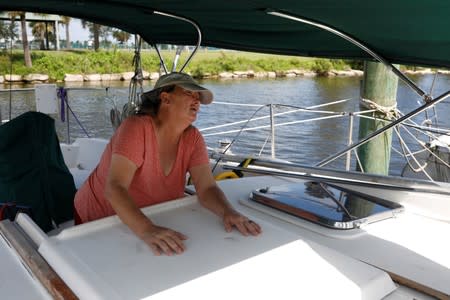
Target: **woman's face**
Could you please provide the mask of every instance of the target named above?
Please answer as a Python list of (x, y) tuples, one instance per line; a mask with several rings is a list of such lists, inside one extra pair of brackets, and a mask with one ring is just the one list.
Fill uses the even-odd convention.
[(195, 121), (200, 108), (200, 96), (198, 92), (195, 92), (184, 89), (182, 87), (176, 86), (174, 90), (169, 94), (170, 108), (178, 117), (183, 119), (185, 118), (191, 123)]

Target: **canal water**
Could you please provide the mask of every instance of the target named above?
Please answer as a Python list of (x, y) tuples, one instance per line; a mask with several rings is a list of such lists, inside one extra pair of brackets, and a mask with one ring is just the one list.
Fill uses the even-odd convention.
[[(273, 123), (278, 124), (288, 123), (289, 125), (275, 127), (275, 157), (306, 165), (313, 165), (346, 147), (349, 137), (349, 112), (360, 112), (359, 99), (361, 77), (296, 77), (294, 78), (210, 80), (200, 82), (214, 93), (215, 100), (213, 104), (201, 107), (201, 111), (195, 124), (202, 132), (209, 147), (216, 148), (221, 140), (233, 141), (232, 152), (247, 155), (260, 155), (271, 156), (269, 104), (273, 104), (273, 113), (281, 113), (298, 108), (306, 108), (343, 100), (333, 105), (300, 112), (275, 116)], [(114, 105), (120, 109), (128, 101), (129, 87), (127, 82), (111, 82), (107, 83), (67, 85), (69, 104), (76, 117), (70, 115), (69, 124), (61, 121), (58, 115), (54, 116), (60, 141), (67, 142), (69, 132), (71, 141), (86, 134), (76, 121), (79, 121), (91, 137), (109, 138), (114, 133), (110, 120), (110, 110)], [(3, 120), (16, 116), (26, 111), (35, 109), (34, 91), (0, 93), (0, 107)], [(422, 114), (413, 119), (418, 124), (423, 124), (426, 119), (431, 119), (434, 125), (450, 129), (450, 99), (437, 105), (435, 110), (429, 110), (428, 115)], [(400, 81), (398, 92), (398, 107), (401, 112), (406, 113), (423, 104), (421, 98)], [(394, 133), (390, 172), (394, 175), (399, 175), (405, 163), (404, 158), (395, 151), (401, 149), (396, 135)], [(450, 75), (438, 75), (431, 95), (436, 96), (450, 89)], [(435, 75), (422, 75), (412, 78), (424, 91), (429, 92)], [(352, 141), (356, 141), (358, 137), (359, 118), (354, 116)], [(405, 129), (401, 129), (402, 139), (413, 142), (415, 136), (423, 138), (414, 132), (409, 135)], [(342, 168), (345, 164), (345, 156), (328, 166), (334, 168)], [(222, 127), (217, 126), (249, 120), (250, 118), (259, 120)], [(143, 90), (150, 90), (151, 82), (146, 82)], [(317, 110), (329, 110), (337, 113), (322, 113)], [(415, 141), (410, 147), (414, 150), (419, 147)], [(352, 169), (356, 168), (353, 156)], [(22, 85), (11, 88), (27, 87)], [(250, 129), (256, 127), (265, 127), (258, 129)], [(433, 117), (437, 112), (437, 120)], [(10, 88), (5, 85), (4, 89)]]

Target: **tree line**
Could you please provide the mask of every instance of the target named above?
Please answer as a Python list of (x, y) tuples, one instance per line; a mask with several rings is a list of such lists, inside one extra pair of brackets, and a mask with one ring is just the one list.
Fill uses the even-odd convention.
[[(26, 12), (18, 11), (11, 11), (7, 13), (9, 20), (0, 20), (0, 39), (4, 39), (6, 48), (8, 42), (12, 43), (16, 41), (21, 41), (24, 54), (24, 63), (27, 68), (32, 68), (31, 47), (27, 32), (27, 27)], [(132, 35), (130, 33), (114, 28), (90, 22), (86, 20), (81, 20), (82, 27), (88, 30), (93, 41), (92, 47), (97, 52), (100, 48), (101, 39), (107, 45), (109, 36), (112, 36), (120, 44), (126, 44)], [(27, 23), (31, 29), (34, 40), (39, 41), (39, 50), (49, 50), (50, 43), (56, 44), (56, 30), (54, 22), (36, 21), (31, 21)], [(65, 49), (72, 49), (69, 26), (73, 18), (66, 16), (61, 16), (61, 23), (64, 27), (66, 36), (65, 45)], [(39, 14), (38, 15), (44, 16), (47, 14)]]

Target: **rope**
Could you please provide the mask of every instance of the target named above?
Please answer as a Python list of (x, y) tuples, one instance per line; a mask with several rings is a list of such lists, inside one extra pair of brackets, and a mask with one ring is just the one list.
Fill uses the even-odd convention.
[(67, 91), (62, 87), (61, 87), (57, 89), (57, 95), (60, 99), (61, 100), (60, 107), (60, 118), (62, 122), (65, 122), (65, 110), (67, 99)]
[[(61, 100), (61, 105), (62, 107), (65, 102), (65, 104), (78, 124), (83, 131), (85, 135), (89, 138), (90, 138), (90, 136), (87, 131), (82, 124), (76, 115), (71, 108), (68, 102), (67, 92), (64, 87), (59, 87), (57, 91), (57, 94), (58, 96)], [(63, 123), (64, 121), (61, 113), (61, 119)]]
[(389, 120), (395, 119), (398, 114), (397, 107), (397, 105), (395, 104), (391, 106), (384, 106), (380, 105), (369, 99), (361, 98), (360, 99), (360, 105), (365, 108), (375, 110), (380, 113), (384, 114), (388, 119)]

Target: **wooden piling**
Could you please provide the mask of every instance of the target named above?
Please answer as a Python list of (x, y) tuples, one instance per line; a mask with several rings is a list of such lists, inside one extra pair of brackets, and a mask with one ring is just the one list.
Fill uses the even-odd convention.
[[(365, 62), (363, 83), (361, 89), (361, 97), (363, 100), (360, 105), (361, 110), (366, 110), (370, 109), (367, 103), (373, 103), (372, 107), (378, 107), (388, 109), (396, 105), (396, 101), (398, 82), (398, 77), (385, 66), (383, 64), (375, 62)], [(358, 148), (358, 153), (361, 163), (363, 171), (367, 173), (387, 175), (389, 171), (390, 153), (392, 138), (392, 128)], [(387, 114), (381, 110), (377, 110), (376, 112), (364, 114), (368, 116), (377, 118), (376, 120), (363, 118), (360, 119), (359, 128), (359, 140), (387, 124), (385, 120), (390, 118), (389, 113)], [(356, 170), (361, 171), (359, 164)]]

